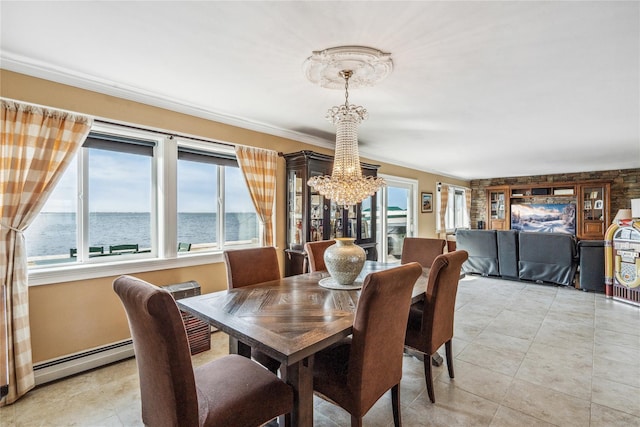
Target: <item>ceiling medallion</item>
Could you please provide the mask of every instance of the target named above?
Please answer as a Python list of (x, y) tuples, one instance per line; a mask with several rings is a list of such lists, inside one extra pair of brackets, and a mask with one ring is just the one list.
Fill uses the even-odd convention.
[(393, 65), (390, 53), (386, 53), (374, 48), (359, 46), (343, 46), (325, 49), (321, 51), (313, 51), (311, 56), (303, 63), (303, 70), (308, 80), (324, 88), (337, 89), (344, 89), (344, 79), (340, 73), (345, 70), (350, 70), (352, 74), (349, 81), (350, 88), (366, 87), (374, 85), (388, 76), (393, 69)]

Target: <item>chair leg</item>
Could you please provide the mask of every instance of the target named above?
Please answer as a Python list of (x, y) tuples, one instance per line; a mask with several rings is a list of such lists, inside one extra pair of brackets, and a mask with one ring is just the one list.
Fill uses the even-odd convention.
[(434, 391), (433, 386), (433, 382), (431, 364), (431, 356), (425, 354), (424, 363), (425, 378), (428, 394), (430, 399), (432, 403), (435, 403)]
[(398, 385), (393, 386), (391, 390), (392, 400), (392, 404), (394, 423), (394, 427), (401, 427), (402, 423), (401, 419), (400, 404), (400, 384), (396, 384)]
[(351, 427), (361, 427), (363, 426), (361, 417), (356, 417), (352, 415), (351, 416)]
[(450, 340), (445, 343), (445, 348), (447, 361), (447, 365), (450, 378), (454, 378), (453, 355), (452, 352), (452, 341)]

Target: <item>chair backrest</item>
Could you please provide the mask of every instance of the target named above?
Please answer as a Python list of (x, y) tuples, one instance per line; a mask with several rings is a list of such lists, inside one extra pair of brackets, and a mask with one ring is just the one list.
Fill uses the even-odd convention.
[[(90, 257), (91, 255), (92, 254), (104, 254), (104, 247), (102, 246), (90, 246), (89, 249)], [(70, 248), (70, 257), (76, 257), (77, 255), (77, 248)]]
[(138, 251), (139, 249), (139, 245), (137, 244), (122, 244), (120, 245), (111, 245), (109, 248), (110, 253), (133, 253)]
[(335, 244), (335, 240), (324, 240), (322, 241), (308, 242), (304, 244), (305, 251), (308, 255), (309, 269), (310, 272), (323, 271), (327, 270), (324, 260), (324, 253), (327, 248), (332, 245)]
[(166, 291), (156, 286), (130, 276), (121, 276), (114, 281), (113, 288), (123, 303), (130, 327), (139, 374), (142, 405), (142, 418), (145, 425), (165, 425), (198, 426), (198, 402), (189, 347), (184, 325), (180, 312), (172, 296)]
[(443, 239), (431, 238), (416, 238), (406, 237), (403, 243), (403, 247), (401, 257), (401, 264), (405, 264), (411, 262), (418, 262), (424, 268), (430, 268), (436, 257), (442, 254), (447, 242)]
[(426, 291), (422, 321), (422, 332), (427, 342), (426, 347), (431, 355), (441, 346), (453, 337), (455, 304), (462, 264), (468, 259), (468, 253), (463, 250), (458, 250), (437, 257), (433, 263), (429, 272), (428, 282)]
[(280, 279), (280, 270), (276, 250), (273, 246), (256, 248), (226, 251), (224, 252), (227, 275), (227, 281), (228, 289), (238, 288), (263, 282)]
[(357, 304), (353, 327), (353, 335), (350, 353), (347, 381), (350, 389), (354, 391), (361, 413), (365, 413), (387, 390), (399, 383), (402, 376), (402, 363), (405, 334), (413, 287), (422, 273), (422, 267), (417, 263), (411, 263), (387, 270), (371, 273), (366, 277)]

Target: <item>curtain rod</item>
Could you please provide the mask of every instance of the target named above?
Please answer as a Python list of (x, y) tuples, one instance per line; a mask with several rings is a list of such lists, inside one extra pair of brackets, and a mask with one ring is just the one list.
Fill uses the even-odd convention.
[(439, 187), (444, 185), (452, 187), (460, 188), (466, 190), (472, 190), (470, 187), (454, 184), (442, 182), (438, 181), (440, 182), (436, 182), (436, 187)]
[(236, 144), (225, 142), (218, 141), (216, 140), (193, 136), (180, 133), (157, 129), (149, 127), (138, 126), (126, 123), (104, 119), (94, 118), (94, 122), (103, 124), (120, 126), (136, 130), (139, 130), (149, 132), (154, 132), (166, 135), (170, 137), (178, 137), (198, 141), (218, 144), (235, 148)]

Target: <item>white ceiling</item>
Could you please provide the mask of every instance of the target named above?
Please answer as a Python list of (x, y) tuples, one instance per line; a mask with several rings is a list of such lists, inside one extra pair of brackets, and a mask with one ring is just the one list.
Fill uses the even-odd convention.
[(395, 71), (377, 86), (350, 91), (350, 102), (368, 108), (370, 118), (359, 127), (361, 156), (463, 179), (634, 168), (640, 167), (640, 2), (530, 2), (526, 1), (414, 2), (393, 1), (379, 2), (243, 2), (16, 2), (1, 0), (0, 64), (2, 68), (328, 147), (332, 145), (335, 129), (324, 118), (327, 108), (344, 102), (343, 91), (323, 89), (308, 82), (301, 66), (313, 51), (344, 45), (370, 46), (392, 54)]

